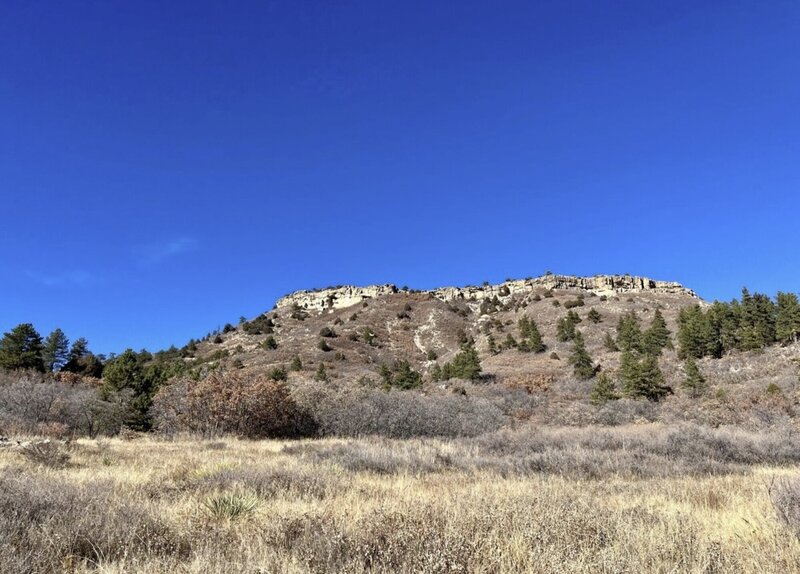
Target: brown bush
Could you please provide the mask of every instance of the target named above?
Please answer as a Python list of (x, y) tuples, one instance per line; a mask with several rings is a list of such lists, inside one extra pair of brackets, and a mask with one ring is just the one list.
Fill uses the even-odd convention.
[(180, 380), (161, 389), (154, 399), (153, 415), (157, 428), (163, 432), (190, 431), (199, 433), (205, 436), (215, 436), (228, 433), (251, 438), (283, 438), (303, 436), (314, 433), (312, 421), (298, 406), (291, 396), (286, 384), (263, 375), (250, 375), (238, 372), (213, 373), (201, 381)]

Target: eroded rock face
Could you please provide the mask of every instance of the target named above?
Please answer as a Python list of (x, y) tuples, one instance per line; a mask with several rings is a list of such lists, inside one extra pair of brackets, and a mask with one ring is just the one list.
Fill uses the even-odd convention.
[[(444, 301), (469, 300), (479, 301), (496, 297), (502, 300), (516, 295), (544, 289), (579, 289), (599, 295), (614, 295), (620, 293), (630, 293), (645, 292), (682, 295), (697, 298), (696, 293), (676, 282), (659, 281), (646, 278), (627, 275), (599, 275), (591, 277), (582, 277), (550, 274), (535, 278), (508, 281), (494, 285), (438, 288), (427, 292)], [(397, 293), (401, 291), (394, 285), (389, 284), (363, 287), (343, 286), (313, 291), (299, 291), (281, 298), (277, 303), (277, 308), (296, 307), (311, 311), (321, 311), (344, 308), (359, 304), (363, 301)]]

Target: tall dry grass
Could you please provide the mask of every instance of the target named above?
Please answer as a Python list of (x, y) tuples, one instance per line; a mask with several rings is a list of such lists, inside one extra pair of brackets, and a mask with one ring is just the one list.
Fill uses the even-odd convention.
[(62, 469), (36, 464), (11, 447), (0, 451), (0, 570), (4, 573), (74, 572), (225, 573), (291, 572), (800, 572), (800, 543), (793, 520), (798, 504), (794, 481), (798, 454), (783, 435), (758, 435), (737, 431), (641, 425), (614, 429), (529, 429), (451, 441), (372, 439), (252, 442), (230, 439), (208, 442), (191, 439), (81, 440), (69, 446), (70, 459)]

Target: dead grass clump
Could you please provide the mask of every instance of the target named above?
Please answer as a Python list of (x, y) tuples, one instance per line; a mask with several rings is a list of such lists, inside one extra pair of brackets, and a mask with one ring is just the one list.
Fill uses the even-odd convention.
[(115, 486), (112, 481), (97, 481), (80, 484), (30, 475), (13, 477), (0, 476), (0, 539), (4, 540), (0, 547), (0, 562), (6, 572), (32, 573), (65, 571), (64, 564), (95, 564), (127, 558), (186, 554), (187, 547), (162, 522), (134, 503), (120, 505), (111, 503)]
[(65, 450), (63, 446), (56, 442), (48, 440), (36, 441), (20, 445), (19, 451), (22, 456), (32, 463), (50, 468), (64, 468), (70, 459), (70, 455)]
[(800, 478), (795, 477), (791, 478), (785, 478), (772, 481), (768, 488), (770, 499), (780, 521), (794, 533), (794, 535), (800, 537)]

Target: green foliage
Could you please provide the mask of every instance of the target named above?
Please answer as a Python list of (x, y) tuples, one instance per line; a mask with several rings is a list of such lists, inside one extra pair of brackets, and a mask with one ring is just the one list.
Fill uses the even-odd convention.
[(332, 349), (329, 345), (325, 339), (320, 339), (318, 343), (318, 347), (321, 351), (326, 352), (330, 352)]
[(611, 352), (615, 352), (620, 351), (614, 339), (609, 332), (605, 332), (604, 345), (607, 351)]
[(688, 356), (684, 363), (684, 369), (685, 377), (681, 385), (688, 390), (691, 396), (696, 397), (704, 394), (707, 388), (706, 380), (693, 357)]
[(619, 348), (624, 351), (642, 351), (643, 343), (643, 338), (638, 317), (633, 310), (620, 317), (617, 326), (617, 336), (616, 343)]
[(284, 382), (288, 380), (288, 373), (284, 366), (279, 366), (274, 368), (269, 372), (269, 376), (270, 380), (277, 381), (284, 381)]
[(520, 345), (520, 350), (538, 353), (544, 352), (547, 348), (543, 341), (542, 336), (535, 321), (526, 315), (519, 319), (518, 324), (520, 335), (525, 346)]
[(242, 327), (245, 333), (252, 335), (271, 334), (274, 332), (274, 323), (272, 319), (265, 315), (260, 315), (251, 321), (242, 323)]
[(435, 361), (438, 357), (438, 355), (435, 350), (431, 349), (429, 349), (426, 354), (426, 359), (429, 361)]
[(613, 380), (607, 373), (603, 372), (598, 376), (590, 394), (591, 403), (597, 406), (600, 406), (610, 401), (618, 400), (620, 398)]
[(506, 337), (504, 341), (501, 345), (501, 350), (505, 350), (513, 348), (518, 348), (518, 343), (517, 341), (510, 332)]
[(407, 361), (398, 360), (390, 367), (383, 364), (380, 369), (380, 374), (383, 380), (383, 384), (385, 388), (396, 388), (406, 390), (417, 388), (422, 385), (422, 376), (420, 372), (415, 371)]
[(337, 332), (336, 334), (335, 330), (330, 327), (326, 326), (321, 329), (319, 335), (324, 338), (334, 338), (338, 337)]
[(278, 344), (274, 336), (270, 335), (263, 341), (261, 345), (263, 349), (268, 350), (273, 350), (278, 348)]
[(584, 299), (579, 297), (580, 298), (578, 298), (574, 300), (569, 300), (565, 302), (563, 306), (567, 309), (572, 309), (576, 307), (580, 307), (585, 305)]
[(788, 293), (778, 292), (777, 296), (776, 323), (775, 328), (776, 338), (779, 342), (784, 344), (797, 341), (800, 334), (800, 304), (797, 296), (793, 293)]
[(9, 369), (34, 369), (41, 372), (45, 371), (45, 365), (42, 357), (43, 345), (41, 337), (30, 322), (15, 326), (10, 332), (5, 333), (0, 342), (0, 368)]
[(42, 357), (46, 371), (50, 371), (59, 370), (67, 361), (69, 357), (69, 341), (61, 329), (57, 328), (47, 336), (44, 342), (42, 350)]
[(643, 334), (641, 341), (642, 352), (656, 356), (660, 356), (664, 348), (671, 347), (670, 332), (666, 326), (666, 322), (660, 310), (656, 309), (650, 326), (647, 331)]
[(766, 388), (766, 394), (772, 396), (780, 395), (783, 391), (779, 385), (773, 382), (769, 384)]
[(557, 323), (557, 330), (556, 337), (558, 341), (563, 342), (574, 340), (576, 333), (575, 326), (582, 321), (575, 311), (570, 310), (565, 317), (562, 317)]
[(709, 317), (698, 304), (682, 309), (679, 314), (679, 329), (678, 333), (679, 351), (679, 357), (683, 359), (688, 357), (701, 358), (710, 352), (713, 347), (713, 332)]
[(219, 519), (233, 520), (252, 513), (257, 508), (259, 501), (255, 495), (251, 494), (230, 492), (232, 493), (222, 493), (211, 496), (203, 504), (208, 513), (214, 518)]
[(301, 359), (299, 355), (295, 355), (290, 365), (290, 369), (293, 371), (301, 371), (303, 368), (303, 364)]
[(656, 402), (671, 391), (666, 385), (664, 377), (658, 364), (658, 357), (649, 354), (641, 355), (637, 352), (632, 350), (628, 350), (621, 353), (619, 374), (623, 393), (630, 398), (644, 398)]
[(223, 338), (219, 335), (216, 335), (213, 340), (213, 343), (216, 344), (220, 344), (223, 342)]
[(602, 321), (602, 317), (600, 313), (593, 307), (588, 311), (587, 318), (590, 322), (594, 324), (598, 324)]
[(324, 363), (320, 363), (317, 369), (314, 377), (316, 381), (323, 382), (328, 382), (328, 377), (327, 370)]
[(583, 337), (580, 332), (576, 332), (573, 341), (573, 348), (569, 358), (569, 362), (573, 367), (575, 376), (581, 380), (586, 380), (592, 378), (595, 373), (595, 368), (591, 357), (586, 349)]
[(369, 327), (365, 326), (360, 329), (359, 333), (361, 337), (368, 345), (373, 346), (377, 346), (377, 336), (373, 330)]
[(452, 360), (441, 367), (436, 374), (439, 376), (434, 376), (434, 380), (447, 380), (455, 378), (472, 380), (476, 381), (480, 379), (482, 371), (481, 362), (473, 341), (467, 341), (461, 346), (461, 350)]

